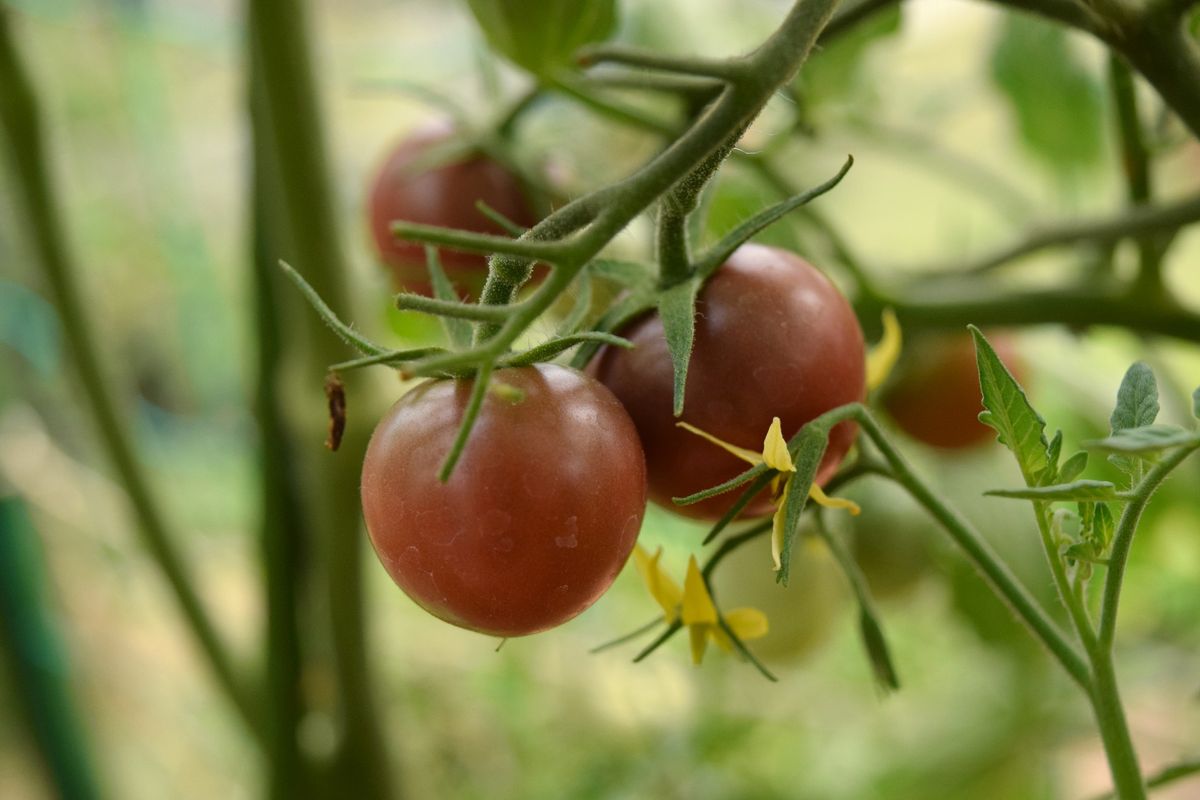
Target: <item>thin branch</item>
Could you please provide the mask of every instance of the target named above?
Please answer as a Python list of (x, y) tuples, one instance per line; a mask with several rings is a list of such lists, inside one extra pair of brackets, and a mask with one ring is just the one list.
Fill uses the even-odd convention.
[(1031, 232), (1019, 240), (964, 267), (922, 270), (922, 277), (938, 276), (953, 277), (980, 275), (1011, 264), (1023, 258), (1046, 249), (1060, 248), (1085, 243), (1098, 245), (1113, 244), (1125, 238), (1178, 229), (1200, 220), (1200, 195), (1194, 195), (1176, 203), (1154, 207), (1138, 207), (1110, 217), (1058, 225)]
[(664, 55), (656, 52), (621, 45), (607, 44), (585, 48), (577, 58), (579, 65), (584, 67), (607, 63), (717, 79), (727, 82), (734, 82), (748, 73), (746, 59), (735, 59), (717, 60), (694, 57)]

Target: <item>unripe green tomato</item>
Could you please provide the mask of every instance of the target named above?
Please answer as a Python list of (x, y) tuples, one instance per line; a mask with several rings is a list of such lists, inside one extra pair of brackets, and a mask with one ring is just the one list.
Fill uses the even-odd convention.
[[(918, 337), (905, 347), (904, 355), (882, 393), (883, 406), (899, 428), (911, 437), (925, 444), (946, 450), (965, 450), (995, 439), (995, 432), (977, 419), (983, 409), (973, 339), (967, 332), (950, 334), (930, 334)], [(1001, 360), (1021, 383), (1024, 378), (1024, 365), (1012, 338), (1004, 334), (989, 334), (988, 339)]]
[(713, 594), (721, 609), (728, 610), (744, 606), (756, 607), (767, 615), (769, 630), (766, 636), (748, 644), (756, 655), (773, 660), (799, 660), (816, 651), (829, 640), (837, 625), (846, 623), (845, 615), (850, 599), (849, 589), (838, 565), (824, 543), (809, 532), (798, 540), (792, 554), (789, 583), (786, 587), (777, 583), (772, 564), (769, 541), (766, 536), (746, 543), (723, 559), (712, 575)]
[(935, 523), (908, 495), (906, 491), (892, 483), (877, 480), (847, 489), (843, 495), (861, 505), (861, 513), (845, 522), (852, 530), (852, 552), (867, 581), (873, 596), (879, 600), (900, 599), (910, 596), (930, 570), (932, 563), (928, 540)]
[(536, 0), (468, 0), (469, 5), (490, 46), (513, 63), (536, 75), (550, 75), (570, 63), (577, 51), (586, 44), (608, 38), (617, 23), (617, 5), (615, 0)]

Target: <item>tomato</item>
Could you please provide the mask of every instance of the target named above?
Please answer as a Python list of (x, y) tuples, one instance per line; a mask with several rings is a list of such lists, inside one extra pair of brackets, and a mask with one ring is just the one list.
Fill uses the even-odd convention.
[(842, 518), (844, 522), (852, 531), (853, 556), (864, 575), (874, 597), (879, 600), (903, 600), (913, 595), (933, 566), (929, 540), (936, 535), (936, 523), (901, 487), (889, 481), (875, 480), (868, 483), (847, 488), (842, 494), (858, 503), (862, 510), (858, 516)]
[(454, 625), (497, 636), (520, 636), (544, 630), (568, 621), (594, 603), (612, 583), (632, 551), (646, 505), (645, 461), (633, 424), (619, 402), (600, 384), (576, 371), (553, 365), (498, 370), (492, 378), (524, 393), (520, 401), (489, 392), (457, 467), (445, 484), (436, 475), (459, 429), (472, 387), (471, 379), (426, 381), (402, 397), (384, 416), (373, 433), (364, 461), (361, 490), (363, 510), (370, 538), (378, 557), (400, 588), (428, 612)]
[(767, 614), (769, 628), (766, 636), (748, 644), (757, 656), (778, 660), (799, 660), (814, 652), (827, 642), (838, 624), (843, 621), (850, 599), (848, 584), (833, 556), (823, 542), (802, 528), (803, 537), (798, 540), (790, 563), (791, 577), (786, 588), (776, 582), (767, 537), (746, 543), (725, 558), (712, 573), (713, 594), (724, 610), (751, 605)]
[[(937, 448), (959, 450), (974, 447), (995, 438), (994, 431), (977, 420), (983, 410), (973, 338), (964, 333), (929, 335), (916, 340), (908, 347), (883, 394), (883, 406), (899, 428), (914, 439)], [(988, 338), (1001, 360), (1021, 382), (1024, 369), (1014, 341), (1004, 334), (989, 334)]]
[[(826, 277), (800, 257), (780, 249), (750, 244), (741, 246), (714, 274), (699, 294), (693, 355), (690, 361), (682, 419), (730, 443), (759, 452), (773, 416), (780, 416), (784, 435), (789, 438), (807, 422), (834, 407), (864, 399), (865, 363), (863, 335), (849, 303)], [(672, 410), (673, 372), (659, 316), (648, 314), (619, 332), (635, 344), (633, 350), (607, 348), (590, 367), (594, 373), (629, 410), (645, 448), (651, 499), (691, 517), (719, 518), (740, 496), (735, 490), (691, 506), (675, 507), (670, 499), (712, 487), (744, 471), (749, 465), (705, 440), (676, 426)], [(823, 482), (830, 478), (854, 440), (857, 427), (845, 422), (834, 428), (816, 480)], [(743, 511), (745, 517), (772, 513), (771, 500), (766, 490)]]
[[(370, 225), (377, 252), (382, 262), (391, 268), (396, 287), (431, 296), (424, 245), (395, 239), (389, 230), (392, 221), (401, 220), (500, 235), (506, 232), (479, 211), (475, 204), (479, 199), (511, 220), (528, 228), (537, 220), (526, 199), (519, 178), (500, 164), (479, 153), (435, 166), (423, 166), (422, 160), (429, 157), (432, 149), (446, 142), (454, 132), (448, 125), (425, 128), (402, 141), (390, 151), (373, 181), (368, 198)], [(465, 297), (477, 295), (487, 275), (487, 256), (444, 249), (439, 250), (441, 262), (449, 278)]]

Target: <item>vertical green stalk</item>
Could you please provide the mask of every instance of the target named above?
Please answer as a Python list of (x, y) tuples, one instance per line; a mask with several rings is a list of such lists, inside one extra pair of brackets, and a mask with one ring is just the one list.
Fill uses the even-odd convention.
[(15, 683), (15, 698), (24, 711), (40, 754), (57, 795), (70, 800), (88, 800), (102, 796), (96, 779), (85, 732), (72, 698), (67, 656), (57, 633), (55, 621), (49, 611), (45, 588), (45, 567), (40, 554), (37, 534), (20, 498), (0, 496), (0, 652), (10, 663)]
[(1094, 683), (1090, 698), (1119, 800), (1144, 800), (1146, 792), (1138, 761), (1119, 694), (1111, 653), (1093, 647), (1089, 652), (1093, 673)]
[(222, 690), (253, 731), (259, 733), (256, 709), (195, 589), (194, 582), (146, 478), (101, 365), (97, 338), (76, 278), (78, 269), (67, 245), (67, 236), (57, 211), (59, 206), (50, 177), (49, 157), (44, 146), (38, 102), (32, 86), (20, 62), (10, 28), (10, 13), (0, 8), (0, 125), (3, 129), (16, 191), (25, 216), (25, 222), (69, 347), (87, 407), (104, 447), (128, 496), (144, 546), (161, 569), (179, 605), (185, 621)]
[[(253, 119), (256, 152), (269, 161), (278, 189), (271, 200), (278, 203), (285, 250), (276, 255), (292, 262), (333, 309), (348, 306), (344, 263), (328, 170), (307, 32), (306, 5), (266, 0), (250, 0), (247, 8), (250, 55), (257, 105)], [(343, 732), (336, 755), (336, 784), (347, 797), (372, 798), (391, 796), (391, 781), (367, 652), (362, 576), (363, 553), (358, 496), (358, 468), (366, 442), (360, 428), (352, 428), (336, 457), (321, 450), (316, 435), (304, 464), (312, 496), (311, 519), (321, 534), (321, 550)], [(313, 315), (306, 315), (307, 356), (304, 373), (312, 378), (313, 407), (323, 407), (319, 387), (325, 366), (343, 359), (341, 347)]]
[(258, 360), (254, 406), (260, 437), (260, 540), (266, 593), (266, 673), (264, 684), (267, 704), (268, 796), (281, 800), (311, 795), (311, 773), (300, 752), (298, 731), (306, 709), (301, 687), (303, 661), (300, 608), (306, 551), (311, 532), (303, 513), (303, 493), (295, 467), (295, 449), (285, 425), (284, 405), (279, 389), (281, 380), (283, 327), (282, 279), (274, 259), (279, 239), (277, 222), (273, 222), (268, 198), (273, 176), (266, 176), (267, 159), (255, 157), (252, 185), (252, 283), (254, 302), (252, 309)]

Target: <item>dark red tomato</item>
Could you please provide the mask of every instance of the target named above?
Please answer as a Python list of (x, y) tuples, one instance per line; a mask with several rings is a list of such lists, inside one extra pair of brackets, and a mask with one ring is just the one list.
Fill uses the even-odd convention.
[[(375, 244), (381, 260), (392, 269), (396, 287), (430, 296), (424, 245), (396, 240), (389, 231), (390, 222), (401, 220), (494, 234), (504, 234), (503, 230), (479, 211), (475, 204), (480, 200), (518, 224), (529, 227), (537, 220), (525, 197), (520, 180), (503, 166), (481, 154), (430, 167), (421, 164), (432, 148), (449, 140), (453, 132), (449, 126), (440, 125), (425, 129), (400, 142), (389, 154), (373, 181), (368, 200), (370, 223)], [(442, 264), (451, 280), (464, 296), (477, 296), (487, 275), (487, 256), (444, 249), (439, 250)]]
[[(773, 417), (780, 416), (784, 435), (789, 437), (822, 412), (864, 398), (865, 362), (863, 335), (851, 307), (833, 284), (810, 264), (788, 251), (757, 245), (743, 245), (719, 268), (702, 290), (697, 306), (696, 331), (681, 419), (728, 442), (759, 452)], [(720, 516), (739, 498), (736, 490), (687, 507), (674, 506), (670, 499), (712, 487), (747, 469), (749, 465), (699, 437), (677, 427), (672, 411), (672, 368), (659, 316), (647, 315), (619, 332), (637, 346), (633, 350), (607, 348), (592, 365), (592, 371), (628, 408), (645, 448), (651, 499), (689, 516), (714, 519)], [(844, 423), (834, 428), (816, 480), (823, 483), (831, 476), (856, 437), (856, 426)], [(761, 516), (773, 510), (766, 491), (746, 508), (744, 516)]]
[[(965, 332), (960, 334), (929, 335), (916, 340), (906, 348), (905, 355), (885, 389), (882, 401), (885, 409), (903, 431), (920, 442), (943, 449), (966, 449), (994, 439), (996, 433), (977, 419), (983, 409), (973, 339)], [(1001, 360), (1018, 379), (1022, 380), (1023, 366), (1013, 339), (1002, 334), (989, 334), (988, 338)]]
[(608, 390), (589, 377), (557, 365), (499, 370), (493, 378), (525, 393), (518, 403), (489, 392), (460, 461), (446, 484), (436, 474), (458, 431), (472, 386), (471, 380), (426, 381), (401, 398), (385, 415), (374, 432), (364, 460), (361, 493), (366, 524), (377, 555), (397, 584), (426, 611), (454, 625), (497, 636), (520, 636), (548, 629), (571, 619), (594, 603), (609, 587), (632, 551), (645, 509), (646, 481), (643, 453), (630, 417)]

